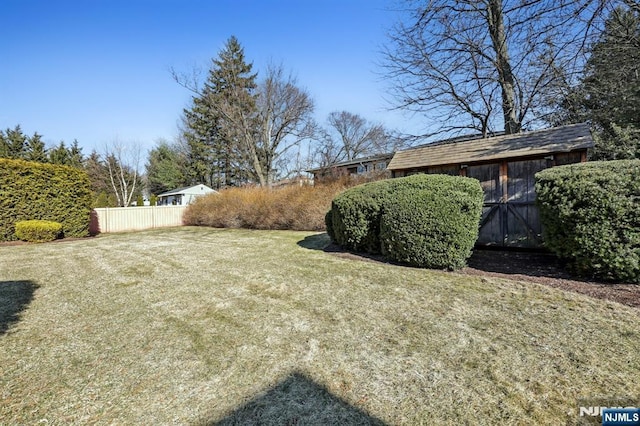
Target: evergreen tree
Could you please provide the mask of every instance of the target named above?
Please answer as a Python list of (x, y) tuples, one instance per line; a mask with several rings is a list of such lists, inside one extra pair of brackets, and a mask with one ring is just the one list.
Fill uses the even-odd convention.
[(64, 165), (69, 165), (70, 161), (70, 154), (63, 140), (58, 145), (52, 148), (48, 152), (48, 158), (49, 162), (53, 164)]
[(0, 158), (24, 159), (28, 161), (66, 165), (78, 168), (82, 167), (83, 159), (82, 150), (76, 139), (68, 149), (63, 140), (58, 145), (47, 150), (40, 134), (36, 132), (30, 137), (25, 135), (18, 124), (14, 129), (8, 129), (4, 132), (0, 130)]
[(147, 181), (147, 188), (153, 194), (159, 194), (186, 185), (186, 178), (183, 172), (184, 168), (182, 155), (176, 147), (170, 145), (165, 141), (161, 141), (158, 145), (150, 151), (146, 167)]
[(28, 138), (26, 144), (26, 154), (24, 157), (26, 160), (31, 161), (44, 163), (48, 162), (46, 149), (45, 144), (42, 140), (42, 136), (35, 132), (32, 137)]
[(74, 140), (69, 149), (68, 148), (69, 154), (69, 160), (68, 165), (74, 167), (79, 168), (83, 167), (84, 157), (82, 153), (82, 149), (79, 145), (78, 141), (75, 138)]
[(570, 90), (561, 107), (559, 115), (554, 123), (591, 122), (596, 140), (596, 147), (591, 156), (595, 159), (611, 159), (640, 158), (640, 12), (618, 8), (611, 13), (605, 24), (604, 31), (592, 48), (590, 56), (586, 64), (582, 81), (578, 86)]
[[(192, 107), (184, 111), (185, 125), (184, 137), (189, 148), (190, 177), (192, 182), (203, 181), (216, 188), (242, 183), (247, 177), (247, 168), (238, 143), (239, 139), (243, 137), (242, 133), (254, 127), (248, 122), (255, 119), (255, 102), (256, 74), (252, 73), (252, 64), (246, 64), (244, 50), (236, 38), (232, 36), (226, 43), (218, 58), (214, 59), (207, 79), (201, 92), (192, 99)], [(229, 117), (240, 117), (246, 121), (247, 126), (240, 127)]]
[(14, 129), (7, 128), (5, 132), (0, 130), (0, 158), (23, 159), (27, 157), (27, 136), (22, 131), (20, 126), (16, 125)]

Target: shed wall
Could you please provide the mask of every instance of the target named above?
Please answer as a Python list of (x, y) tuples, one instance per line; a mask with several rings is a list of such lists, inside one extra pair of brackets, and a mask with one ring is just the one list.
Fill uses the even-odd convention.
[(481, 164), (452, 164), (394, 171), (394, 178), (419, 173), (459, 175), (477, 179), (483, 189), (485, 197), (478, 241), (477, 245), (492, 246), (534, 248), (542, 248), (542, 228), (537, 207), (535, 203), (535, 174), (539, 171), (553, 166), (586, 161), (586, 150), (567, 152), (533, 158), (514, 158)]

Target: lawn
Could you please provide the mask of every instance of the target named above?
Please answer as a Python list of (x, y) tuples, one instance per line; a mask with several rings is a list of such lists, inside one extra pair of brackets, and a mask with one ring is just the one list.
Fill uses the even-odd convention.
[(0, 424), (250, 424), (559, 424), (577, 420), (578, 398), (608, 395), (640, 396), (640, 310), (535, 284), (346, 259), (320, 250), (328, 241), (326, 235), (291, 231), (255, 231), (184, 227), (54, 243), (0, 247)]

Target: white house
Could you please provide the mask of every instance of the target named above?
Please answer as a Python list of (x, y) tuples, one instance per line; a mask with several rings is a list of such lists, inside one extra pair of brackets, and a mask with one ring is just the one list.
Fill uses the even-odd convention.
[(157, 206), (180, 205), (184, 206), (192, 203), (197, 197), (208, 194), (218, 192), (203, 184), (199, 184), (194, 186), (175, 189), (158, 195), (157, 202)]

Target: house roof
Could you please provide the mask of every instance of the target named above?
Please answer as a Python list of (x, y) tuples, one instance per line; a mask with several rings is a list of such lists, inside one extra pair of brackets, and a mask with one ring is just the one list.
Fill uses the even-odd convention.
[(353, 165), (358, 165), (374, 161), (386, 160), (391, 159), (394, 155), (394, 153), (386, 153), (372, 156), (357, 158), (352, 160), (336, 163), (327, 166), (306, 170), (310, 173), (313, 173), (337, 167), (347, 167)]
[(488, 138), (430, 144), (398, 152), (394, 156), (387, 168), (391, 170), (399, 170), (442, 165), (473, 163), (510, 158), (542, 155), (554, 153), (566, 152), (593, 147), (594, 144), (588, 124), (581, 123), (548, 129), (509, 135), (501, 135)]
[(162, 197), (176, 195), (197, 194), (195, 195), (206, 194), (212, 192), (217, 192), (211, 188), (203, 184), (193, 185), (193, 186), (178, 188), (158, 195), (158, 197)]

